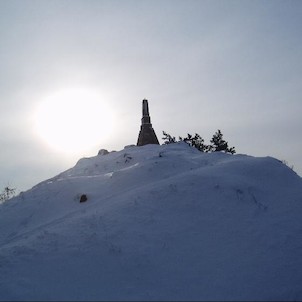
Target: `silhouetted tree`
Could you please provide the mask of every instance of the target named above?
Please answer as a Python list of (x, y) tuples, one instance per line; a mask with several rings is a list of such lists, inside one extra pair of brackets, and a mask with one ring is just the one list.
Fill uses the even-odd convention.
[(204, 152), (208, 152), (208, 146), (204, 144), (204, 140), (199, 134), (195, 133), (195, 136), (190, 135), (189, 132), (186, 138), (179, 137), (180, 141), (184, 141), (185, 142), (191, 146), (197, 148), (199, 151)]
[(216, 152), (217, 151), (224, 151), (224, 152), (233, 154), (236, 153), (235, 148), (233, 147), (229, 148), (228, 146), (228, 142), (227, 142), (223, 139), (223, 135), (221, 131), (218, 129), (216, 133), (213, 136), (211, 140), (210, 151)]
[[(223, 139), (223, 135), (221, 131), (217, 129), (217, 131), (213, 136), (211, 140), (211, 144), (207, 146), (204, 142), (204, 140), (199, 134), (195, 133), (195, 137), (188, 133), (187, 137), (183, 138), (179, 136), (179, 141), (182, 141), (197, 149), (202, 152), (212, 152), (221, 151), (232, 154), (236, 153), (235, 148), (233, 147), (229, 148), (228, 146), (228, 142), (227, 142)], [(163, 132), (164, 137), (162, 139), (164, 140), (164, 144), (176, 143), (177, 142), (174, 136), (172, 136), (164, 131)]]
[(15, 196), (16, 189), (15, 188), (11, 188), (8, 186), (3, 189), (2, 193), (0, 193), (0, 202), (3, 202)]
[(163, 132), (164, 137), (162, 139), (164, 140), (164, 144), (167, 144), (176, 143), (176, 138), (171, 136), (171, 135), (167, 133), (164, 131)]

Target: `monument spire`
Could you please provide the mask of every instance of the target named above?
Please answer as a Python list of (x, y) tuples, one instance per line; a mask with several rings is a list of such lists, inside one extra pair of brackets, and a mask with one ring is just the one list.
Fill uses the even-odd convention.
[(142, 102), (142, 113), (141, 126), (138, 138), (137, 145), (138, 146), (142, 146), (148, 144), (159, 144), (157, 137), (153, 128), (152, 127), (151, 120), (149, 114), (148, 100), (144, 99)]

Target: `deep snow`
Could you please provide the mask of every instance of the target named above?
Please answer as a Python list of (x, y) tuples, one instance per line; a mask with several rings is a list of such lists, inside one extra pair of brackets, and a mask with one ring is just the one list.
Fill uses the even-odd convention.
[[(244, 155), (231, 155), (223, 153), (202, 153), (183, 143), (166, 145), (149, 145), (141, 147), (129, 147), (120, 151), (81, 160), (72, 168), (51, 179), (45, 181), (0, 206), (0, 300), (302, 300), (302, 182), (300, 177), (279, 161), (271, 157), (260, 158)], [(87, 194), (88, 201), (79, 203), (81, 194)]]

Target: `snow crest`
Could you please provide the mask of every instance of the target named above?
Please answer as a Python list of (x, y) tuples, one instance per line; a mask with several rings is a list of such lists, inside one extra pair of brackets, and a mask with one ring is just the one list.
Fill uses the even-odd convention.
[[(202, 153), (183, 143), (166, 145), (129, 146), (123, 150), (80, 160), (73, 168), (39, 184), (0, 206), (0, 300), (263, 300), (302, 300), (302, 240), (302, 182), (300, 177), (279, 161), (271, 157), (260, 158), (244, 155), (231, 155), (223, 153)], [(84, 193), (88, 200), (83, 203), (78, 202)]]

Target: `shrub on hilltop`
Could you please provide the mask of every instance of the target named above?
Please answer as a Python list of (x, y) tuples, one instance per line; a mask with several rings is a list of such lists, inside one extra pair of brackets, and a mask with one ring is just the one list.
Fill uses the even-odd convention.
[(228, 146), (228, 142), (223, 139), (223, 135), (221, 131), (221, 130), (218, 129), (213, 136), (211, 140), (209, 145), (205, 144), (203, 138), (198, 134), (196, 132), (194, 136), (188, 133), (186, 137), (183, 138), (179, 136), (179, 140), (177, 141), (175, 137), (171, 135), (164, 131), (163, 132), (163, 136), (164, 144), (169, 144), (183, 141), (193, 147), (197, 148), (199, 151), (204, 152), (213, 152), (222, 151), (226, 153), (230, 153), (232, 154), (236, 153), (235, 148), (236, 147), (230, 147)]
[(0, 194), (0, 203), (4, 202), (9, 199), (15, 196), (16, 190), (15, 188), (11, 188), (8, 186), (3, 189), (3, 190)]

